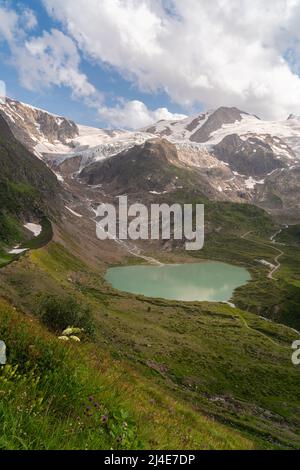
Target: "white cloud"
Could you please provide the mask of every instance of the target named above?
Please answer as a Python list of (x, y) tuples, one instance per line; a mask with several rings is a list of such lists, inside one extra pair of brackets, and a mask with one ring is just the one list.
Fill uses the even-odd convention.
[(169, 112), (167, 108), (159, 108), (153, 111), (149, 110), (143, 102), (136, 100), (123, 102), (114, 107), (99, 107), (99, 117), (104, 121), (117, 128), (127, 128), (136, 129), (141, 128), (163, 119), (170, 120), (176, 120), (183, 119), (187, 116), (180, 114), (174, 114)]
[(22, 21), (26, 30), (33, 30), (38, 24), (37, 18), (32, 10), (28, 8), (24, 8), (26, 9), (22, 12)]
[[(299, 22), (300, 14), (300, 0), (219, 0), (90, 0), (43, 0), (50, 14), (63, 23), (67, 31), (76, 41), (79, 47), (86, 55), (99, 62), (110, 64), (142, 89), (148, 91), (165, 90), (174, 101), (186, 106), (203, 103), (210, 107), (225, 105), (234, 105), (267, 117), (284, 118), (289, 112), (300, 113), (300, 80), (295, 71), (299, 69), (298, 60), (300, 56), (298, 43), (300, 38)], [(287, 48), (296, 63), (291, 66), (283, 57)]]
[[(86, 75), (80, 71), (80, 64), (81, 60), (77, 46), (73, 39), (57, 29), (53, 29), (49, 32), (45, 31), (39, 37), (28, 35), (37, 25), (37, 20), (32, 10), (26, 8), (19, 14), (7, 6), (0, 7), (0, 38), (8, 43), (11, 51), (11, 60), (18, 72), (20, 81), (25, 88), (33, 91), (46, 89), (55, 86), (65, 86), (71, 89), (73, 98), (83, 99), (85, 104), (98, 110), (99, 118), (111, 127), (134, 128), (145, 126), (161, 119), (180, 119), (186, 117), (183, 115), (170, 113), (167, 108), (160, 108), (153, 111), (148, 109), (145, 104), (139, 101), (125, 101), (119, 97), (117, 106), (111, 107), (105, 106), (103, 96), (89, 81)], [(150, 19), (147, 26), (143, 20), (143, 15), (147, 12), (143, 4), (133, 19), (140, 26), (133, 30), (133, 36), (126, 38), (122, 32), (120, 39), (130, 43), (130, 47), (141, 44), (140, 54), (144, 54), (144, 48), (145, 40), (150, 52), (152, 37), (152, 30), (155, 26), (156, 19), (154, 14)], [(120, 31), (122, 31), (123, 25), (122, 17), (120, 20)], [(131, 17), (127, 16), (126, 22), (130, 22)], [(134, 13), (129, 9), (127, 15)]]
[(31, 9), (26, 7), (22, 9), (18, 12), (13, 9), (9, 7), (9, 3), (5, 2), (2, 7), (0, 4), (0, 41), (4, 40), (11, 44), (17, 41), (21, 41), (26, 35), (26, 31), (30, 31), (34, 29), (37, 25), (37, 19), (34, 13)]
[(52, 29), (49, 33), (45, 31), (41, 36), (34, 37), (28, 35), (28, 32), (33, 30), (37, 26), (37, 21), (33, 12), (27, 8), (19, 14), (8, 6), (0, 7), (0, 41), (5, 40), (9, 46), (11, 53), (11, 62), (17, 69), (22, 86), (30, 90), (39, 90), (55, 86), (65, 86), (71, 88), (73, 97), (77, 99), (84, 99), (87, 104), (92, 105), (96, 107), (102, 103), (102, 96), (89, 81), (86, 75), (80, 71), (80, 56), (75, 42), (68, 36), (56, 29)]
[(4, 7), (0, 7), (0, 41), (4, 40), (10, 43), (13, 41), (14, 35), (17, 29), (18, 21), (19, 19), (17, 14), (12, 10), (10, 10)]
[(80, 63), (80, 57), (73, 40), (58, 30), (54, 29), (50, 33), (44, 32), (42, 36), (27, 40), (23, 47), (18, 46), (13, 48), (14, 54), (14, 60), (18, 69), (20, 78), (22, 85), (29, 89), (34, 90), (41, 87), (46, 88), (52, 86), (66, 86), (71, 88), (75, 98), (88, 97), (96, 94), (96, 90), (94, 86), (90, 84), (86, 76), (79, 71)]

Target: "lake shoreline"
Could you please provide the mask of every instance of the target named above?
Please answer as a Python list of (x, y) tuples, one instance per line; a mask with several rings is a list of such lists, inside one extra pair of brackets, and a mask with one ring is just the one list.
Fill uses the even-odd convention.
[(166, 300), (170, 300), (192, 302), (204, 301), (213, 302), (229, 302), (232, 298), (234, 291), (251, 280), (251, 275), (246, 268), (233, 265), (223, 262), (208, 260), (202, 260), (196, 263), (186, 263), (164, 264), (155, 266), (143, 264), (126, 266), (112, 267), (107, 270), (105, 274), (105, 280), (115, 289), (119, 291), (152, 298), (161, 298)]

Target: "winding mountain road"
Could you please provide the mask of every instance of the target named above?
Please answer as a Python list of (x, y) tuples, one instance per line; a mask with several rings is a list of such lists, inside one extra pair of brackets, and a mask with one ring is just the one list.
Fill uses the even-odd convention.
[[(272, 245), (267, 243), (262, 242), (251, 239), (248, 240), (250, 241), (271, 248), (277, 252), (278, 254), (274, 259), (275, 266), (271, 268), (271, 270), (268, 274), (268, 279), (274, 279), (274, 275), (281, 267), (280, 258), (286, 253), (273, 245), (277, 243), (276, 241), (276, 237), (281, 231), (281, 230), (276, 232), (275, 233), (270, 239), (272, 241)], [(247, 240), (248, 235), (250, 235), (254, 231), (250, 231), (241, 236), (242, 239), (246, 239)]]
[(281, 250), (277, 248), (274, 247), (272, 248), (279, 252), (278, 256), (275, 257), (274, 260), (276, 264), (276, 266), (269, 272), (268, 277), (270, 279), (274, 279), (274, 275), (281, 267), (281, 262), (280, 264), (279, 260), (284, 254), (285, 253)]

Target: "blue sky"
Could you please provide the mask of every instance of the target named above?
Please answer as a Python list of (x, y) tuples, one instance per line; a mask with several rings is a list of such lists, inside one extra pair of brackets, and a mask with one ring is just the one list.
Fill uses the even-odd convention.
[(219, 106), (234, 106), (267, 119), (285, 119), (289, 113), (300, 114), (300, 65), (300, 0), (273, 0), (271, 9), (269, 0), (214, 0), (101, 0), (0, 0), (0, 79), (6, 82), (8, 96), (71, 118), (78, 122), (96, 126), (138, 128), (160, 119), (177, 119)]
[[(110, 127), (110, 123), (98, 116), (96, 110), (92, 109), (79, 99), (72, 99), (70, 90), (65, 86), (55, 86), (50, 89), (42, 89), (29, 90), (20, 83), (17, 69), (10, 62), (10, 50), (3, 41), (0, 45), (0, 56), (1, 66), (0, 79), (6, 83), (7, 95), (13, 98), (47, 110), (54, 113), (63, 115), (83, 124), (97, 126)], [(81, 58), (81, 70), (89, 77), (89, 81), (97, 88), (100, 84), (101, 92), (105, 94), (107, 104), (113, 106), (116, 96), (120, 96), (127, 100), (140, 100), (150, 109), (165, 107), (172, 113), (184, 113), (184, 107), (179, 104), (175, 104), (165, 92), (159, 90), (154, 93), (141, 92), (131, 81), (125, 80), (119, 72), (84, 59), (84, 54), (80, 54)], [(37, 24), (33, 32), (33, 36), (40, 36), (45, 30), (49, 32), (52, 28), (63, 29), (60, 23), (48, 15), (42, 1), (38, 0), (33, 0), (13, 2), (4, 2), (0, 1), (0, 5), (12, 6), (17, 12), (21, 12), (26, 8), (30, 8), (36, 16)]]

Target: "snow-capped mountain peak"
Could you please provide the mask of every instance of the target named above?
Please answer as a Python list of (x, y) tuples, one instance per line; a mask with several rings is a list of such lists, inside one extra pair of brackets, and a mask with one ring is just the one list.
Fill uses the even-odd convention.
[(260, 120), (255, 116), (249, 115), (248, 113), (241, 111), (236, 108), (221, 107), (215, 110), (210, 110), (204, 113), (178, 121), (162, 121), (141, 130), (161, 137), (165, 137), (174, 142), (187, 142), (204, 143), (208, 141), (213, 133), (221, 129), (225, 125), (238, 123), (244, 120)]
[[(135, 167), (129, 158), (131, 154), (143, 155), (145, 142), (157, 139), (157, 148), (166, 148), (166, 140), (171, 143), (177, 153), (176, 165), (198, 175), (200, 187), (209, 198), (236, 201), (253, 201), (267, 208), (272, 206), (271, 210), (285, 211), (298, 196), (297, 191), (293, 190), (293, 194), (283, 191), (290, 176), (296, 188), (300, 166), (300, 118), (293, 116), (282, 122), (260, 120), (257, 116), (249, 114), (236, 108), (223, 107), (181, 120), (173, 121), (162, 120), (146, 128), (135, 131), (107, 130), (80, 125), (71, 120), (65, 118), (14, 100), (7, 99), (6, 103), (0, 104), (0, 113), (6, 121), (17, 139), (37, 156), (45, 161), (55, 173), (61, 182), (66, 178), (70, 180), (92, 164), (101, 167), (106, 159), (118, 157), (111, 164), (116, 174), (120, 169), (117, 164), (124, 155)], [(284, 199), (273, 209), (274, 200), (273, 189), (274, 185), (280, 189), (279, 194), (284, 193)], [(171, 189), (161, 187), (162, 192)], [(146, 174), (147, 178), (151, 178), (151, 174)]]

